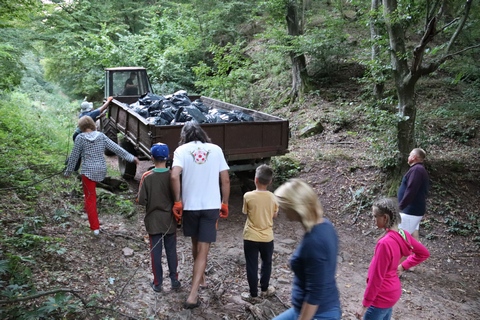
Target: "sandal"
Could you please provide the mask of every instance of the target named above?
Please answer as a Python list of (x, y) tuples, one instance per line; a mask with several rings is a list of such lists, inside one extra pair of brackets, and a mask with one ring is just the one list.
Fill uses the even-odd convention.
[(184, 308), (187, 309), (193, 309), (199, 307), (200, 305), (201, 304), (199, 298), (196, 303), (188, 303), (186, 300), (184, 303)]

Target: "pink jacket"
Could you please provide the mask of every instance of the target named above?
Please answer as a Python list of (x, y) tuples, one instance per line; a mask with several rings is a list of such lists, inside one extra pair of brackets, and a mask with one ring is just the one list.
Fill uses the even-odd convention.
[(397, 269), (400, 259), (404, 256), (409, 256), (406, 260), (402, 262), (402, 267), (406, 270), (426, 260), (430, 255), (429, 251), (419, 242), (414, 239), (408, 232), (404, 231), (407, 240), (406, 241), (398, 231), (387, 230), (386, 235), (377, 242), (372, 260), (368, 272), (367, 284), (364, 295), (363, 306), (367, 307), (372, 306), (379, 308), (388, 308), (393, 307), (400, 297), (402, 292), (400, 279), (397, 275)]

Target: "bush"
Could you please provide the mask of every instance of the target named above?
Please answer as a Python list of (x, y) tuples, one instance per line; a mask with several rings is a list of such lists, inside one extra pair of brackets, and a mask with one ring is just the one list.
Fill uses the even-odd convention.
[(275, 188), (279, 186), (285, 182), (289, 179), (297, 176), (301, 169), (300, 163), (295, 159), (291, 158), (287, 156), (281, 156), (279, 157), (273, 157), (271, 161), (271, 166), (274, 172), (274, 179), (273, 184)]

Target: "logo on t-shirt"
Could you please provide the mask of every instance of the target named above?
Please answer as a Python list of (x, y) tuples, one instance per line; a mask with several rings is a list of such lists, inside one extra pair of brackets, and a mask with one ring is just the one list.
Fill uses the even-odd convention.
[(195, 163), (198, 164), (204, 164), (207, 160), (209, 153), (210, 152), (203, 149), (198, 148), (197, 150), (191, 152), (191, 154), (193, 157)]

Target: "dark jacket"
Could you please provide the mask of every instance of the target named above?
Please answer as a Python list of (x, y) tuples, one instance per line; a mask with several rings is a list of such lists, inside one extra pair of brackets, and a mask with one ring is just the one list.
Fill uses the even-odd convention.
[(426, 211), (426, 200), (429, 188), (429, 177), (427, 172), (422, 163), (416, 163), (410, 167), (410, 168), (403, 178), (398, 193), (398, 199), (400, 211), (403, 213), (415, 216), (423, 216)]

